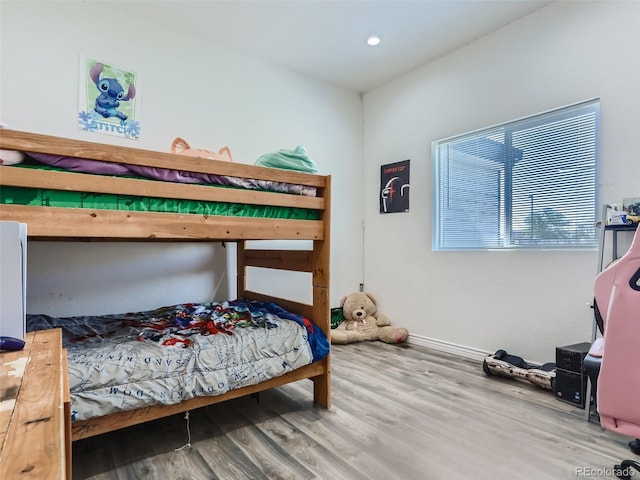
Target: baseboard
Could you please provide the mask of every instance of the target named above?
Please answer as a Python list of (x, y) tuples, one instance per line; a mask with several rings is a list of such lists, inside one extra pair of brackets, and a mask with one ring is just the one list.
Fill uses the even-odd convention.
[(447, 353), (453, 354), (475, 360), (482, 361), (488, 355), (494, 352), (487, 352), (471, 347), (460, 345), (445, 341), (417, 335), (411, 334), (408, 338), (408, 344), (413, 345), (420, 346)]

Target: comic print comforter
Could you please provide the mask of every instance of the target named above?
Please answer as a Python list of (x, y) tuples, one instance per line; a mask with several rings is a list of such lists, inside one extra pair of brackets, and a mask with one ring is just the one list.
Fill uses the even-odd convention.
[(62, 327), (64, 345), (68, 350), (69, 374), (72, 402), (72, 420), (83, 420), (119, 411), (136, 409), (157, 404), (174, 404), (197, 396), (222, 394), (233, 389), (262, 382), (323, 358), (329, 352), (329, 343), (322, 330), (306, 318), (290, 313), (273, 303), (236, 300), (222, 303), (187, 304), (164, 307), (151, 311), (101, 316), (56, 318), (44, 315), (27, 315), (27, 331)]

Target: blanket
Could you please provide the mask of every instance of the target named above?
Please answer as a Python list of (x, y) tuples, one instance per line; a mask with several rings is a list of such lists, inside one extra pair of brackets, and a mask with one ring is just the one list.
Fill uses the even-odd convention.
[(63, 344), (68, 350), (69, 374), (73, 420), (83, 420), (115, 412), (142, 408), (156, 404), (174, 404), (197, 396), (222, 394), (234, 389), (263, 382), (325, 357), (329, 351), (329, 343), (322, 330), (306, 318), (292, 313), (273, 303), (237, 301), (173, 305), (150, 311), (98, 316), (85, 316), (58, 318), (45, 315), (27, 315), (27, 331), (54, 328), (63, 328)]
[(70, 171), (102, 175), (129, 176), (135, 176), (160, 181), (193, 184), (207, 184), (229, 186), (247, 189), (271, 191), (282, 193), (288, 193), (307, 196), (316, 196), (317, 191), (315, 187), (288, 183), (204, 173), (125, 164), (35, 152), (25, 152), (28, 157), (42, 164), (60, 168)]

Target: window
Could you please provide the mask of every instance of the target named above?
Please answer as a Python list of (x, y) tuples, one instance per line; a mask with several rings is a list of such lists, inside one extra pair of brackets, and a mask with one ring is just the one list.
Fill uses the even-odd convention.
[(588, 248), (597, 246), (597, 234), (595, 226), (597, 198), (599, 100), (594, 100), (443, 140), (433, 142), (435, 205), (434, 203), (433, 250), (459, 250), (555, 248)]

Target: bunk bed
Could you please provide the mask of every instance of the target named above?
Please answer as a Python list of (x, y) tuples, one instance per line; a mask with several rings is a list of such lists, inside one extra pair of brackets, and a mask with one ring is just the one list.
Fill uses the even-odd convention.
[[(135, 176), (109, 176), (24, 165), (0, 166), (0, 220), (27, 223), (29, 241), (108, 241), (235, 242), (237, 246), (237, 297), (243, 302), (256, 302), (261, 305), (274, 305), (320, 329), (327, 339), (330, 335), (330, 309), (329, 286), (331, 177), (192, 157), (11, 130), (0, 130), (0, 149), (24, 152), (33, 157), (63, 158), (104, 164), (115, 163), (159, 171), (175, 171), (188, 175), (205, 175), (246, 179), (259, 184), (256, 190), (157, 180)], [(77, 440), (306, 379), (313, 381), (313, 401), (329, 409), (331, 401), (329, 346), (324, 357), (272, 378), (211, 396), (197, 396), (172, 404), (156, 404), (133, 410), (120, 411), (72, 422), (72, 439)], [(248, 267), (253, 267), (311, 273), (312, 305), (247, 290)], [(305, 240), (313, 249), (255, 249), (246, 243), (252, 240)], [(303, 195), (261, 190), (260, 184), (270, 182), (297, 186), (308, 193)], [(62, 195), (62, 201), (51, 201), (35, 191), (57, 192)], [(170, 209), (150, 207), (158, 198), (169, 202)], [(122, 207), (114, 206), (106, 199), (114, 196)], [(195, 202), (195, 207), (176, 206), (186, 202)], [(93, 199), (79, 206), (86, 197)]]

